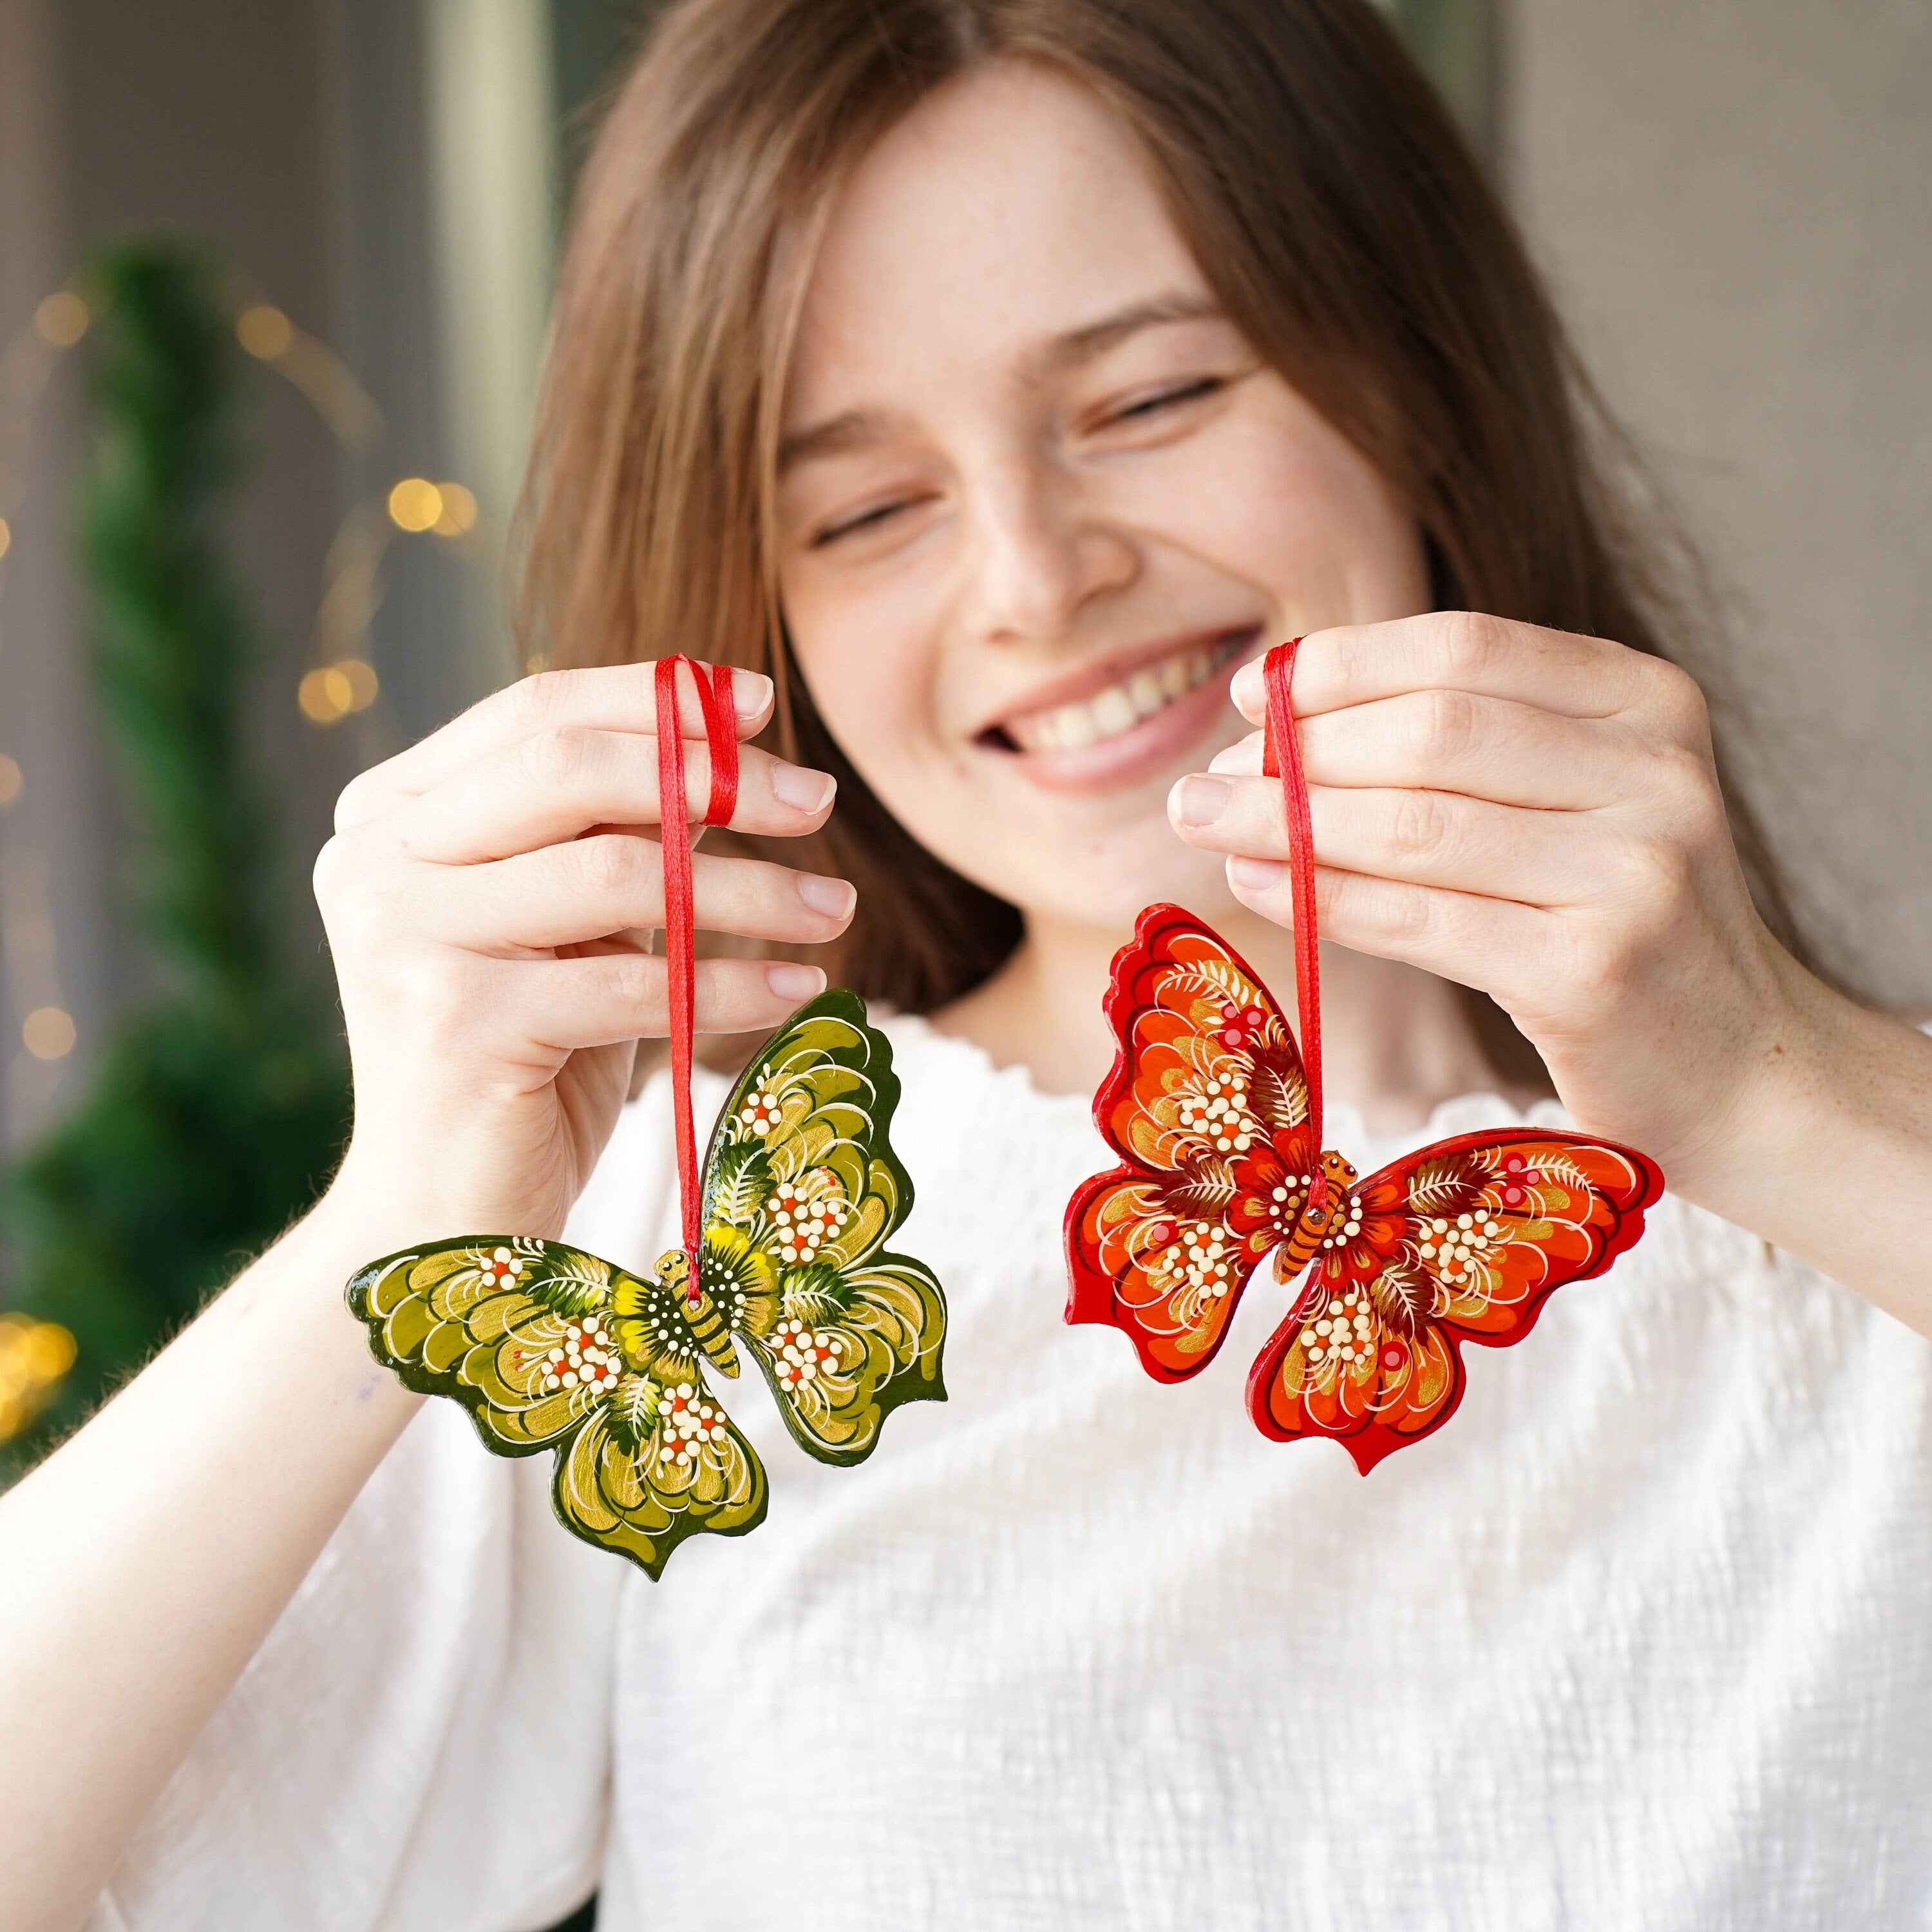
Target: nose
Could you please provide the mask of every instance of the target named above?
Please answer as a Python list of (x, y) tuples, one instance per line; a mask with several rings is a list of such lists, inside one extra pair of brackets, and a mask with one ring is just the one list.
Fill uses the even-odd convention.
[(1085, 606), (1132, 584), (1140, 568), (1138, 550), (1130, 534), (1105, 521), (1082, 501), (1077, 483), (1046, 460), (1013, 456), (988, 466), (970, 493), (964, 615), (970, 632), (980, 641), (998, 644), (1055, 643), (1065, 637)]

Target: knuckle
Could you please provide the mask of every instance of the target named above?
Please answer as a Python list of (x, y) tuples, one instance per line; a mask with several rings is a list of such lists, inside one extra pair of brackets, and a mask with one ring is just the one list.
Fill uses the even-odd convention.
[(1607, 926), (1597, 926), (1578, 935), (1571, 943), (1569, 965), (1563, 981), (1573, 1012), (1586, 1021), (1612, 1010), (1628, 986), (1630, 973), (1630, 949), (1621, 933)]
[(1494, 671), (1508, 648), (1508, 630), (1504, 621), (1480, 612), (1457, 610), (1436, 614), (1437, 641), (1446, 672), (1452, 676), (1478, 682)]
[(536, 784), (552, 789), (566, 785), (582, 772), (588, 758), (588, 734), (575, 727), (549, 724), (535, 731), (524, 742), (521, 760), (527, 776)]
[(1389, 838), (1397, 856), (1414, 862), (1442, 854), (1451, 840), (1450, 813), (1443, 794), (1427, 790), (1409, 790), (1399, 793), (1392, 812)]
[(532, 734), (552, 724), (562, 711), (572, 679), (570, 672), (560, 670), (544, 670), (529, 674), (508, 686), (496, 698), (514, 724)]
[(1622, 868), (1630, 887), (1630, 896), (1636, 908), (1664, 908), (1679, 903), (1692, 889), (1692, 868), (1690, 856), (1679, 841), (1666, 836), (1634, 837), (1625, 847)]
[(1469, 694), (1456, 690), (1436, 689), (1423, 694), (1416, 718), (1416, 748), (1422, 760), (1427, 765), (1454, 765), (1471, 748), (1478, 728), (1477, 706)]
[(338, 949), (363, 943), (381, 928), (386, 898), (378, 854), (352, 832), (332, 836), (319, 850), (311, 874), (314, 894), (332, 946)]
[(1713, 770), (1702, 756), (1678, 745), (1663, 748), (1657, 755), (1655, 794), (1666, 824), (1688, 833), (1701, 836), (1722, 826), (1725, 818), (1722, 796)]
[(338, 795), (332, 822), (334, 829), (338, 832), (345, 832), (369, 815), (377, 782), (374, 768), (354, 776)]
[(1648, 703), (1670, 736), (1684, 743), (1700, 743), (1709, 732), (1708, 706), (1700, 686), (1688, 671), (1664, 658), (1653, 657), (1647, 659)]
[(488, 1006), (482, 984), (482, 962), (441, 948), (400, 948), (390, 958), (386, 978), (390, 994), (409, 1015), (412, 1028), (430, 1038), (445, 1041), (472, 1027)]
[(569, 850), (580, 884), (601, 898), (620, 896), (628, 892), (638, 884), (642, 868), (634, 839), (620, 834), (602, 834), (576, 841)]
[(326, 913), (336, 903), (350, 873), (345, 836), (340, 831), (326, 841), (317, 854), (311, 872), (312, 886), (318, 905)]

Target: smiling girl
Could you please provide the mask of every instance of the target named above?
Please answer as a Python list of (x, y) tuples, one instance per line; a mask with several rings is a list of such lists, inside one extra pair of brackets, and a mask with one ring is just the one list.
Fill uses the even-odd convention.
[[(605, 1927), (1906, 1926), (1932, 1898), (1932, 1046), (1811, 977), (1753, 908), (1693, 682), (1664, 659), (1636, 554), (1605, 507), (1558, 332), (1506, 223), (1424, 87), (1362, 0), (686, 0), (614, 103), (580, 195), (554, 336), (532, 482), (531, 621), (553, 664), (351, 785), (317, 871), (356, 1064), (355, 1136), (326, 1198), (0, 1508), (0, 1887), (11, 1925), (519, 1932), (600, 1892)], [(744, 766), (732, 834), (694, 861), (698, 918), (730, 944), (700, 968), (698, 1025), (740, 1035), (773, 1027), (826, 976), (763, 951), (829, 945), (836, 978), (882, 1002), (905, 1093), (893, 1133), (920, 1193), (907, 1239), (948, 1287), (950, 1402), (907, 1411), (857, 1474), (770, 1454), (770, 1520), (748, 1544), (698, 1539), (656, 1586), (556, 1528), (541, 1467), (486, 1457), (452, 1405), (422, 1406), (374, 1364), (341, 1284), (369, 1256), (472, 1227), (571, 1238), (634, 1268), (675, 1238), (674, 1166), (662, 1083), (625, 1107), (638, 1040), (665, 1030), (650, 658), (674, 648), (736, 665)], [(1118, 1336), (1061, 1324), (1060, 1210), (1103, 1156), (1087, 1103), (1111, 1056), (1099, 1005), (1109, 958), (1146, 902), (1175, 900), (1215, 924), (1282, 990), (1292, 958), (1279, 787), (1260, 776), (1261, 653), (1303, 632), (1294, 694), (1312, 800), (1334, 1138), (1364, 1168), (1444, 1132), (1568, 1115), (1658, 1158), (1677, 1190), (1612, 1275), (1560, 1295), (1523, 1348), (1477, 1360), (1454, 1426), (1362, 1481), (1339, 1450), (1263, 1442), (1234, 1383), (1281, 1310), (1258, 1283), (1220, 1362), (1182, 1388), (1148, 1382)], [(685, 715), (693, 810), (707, 785), (696, 700)], [(739, 1421), (762, 1452), (783, 1430), (746, 1401)]]

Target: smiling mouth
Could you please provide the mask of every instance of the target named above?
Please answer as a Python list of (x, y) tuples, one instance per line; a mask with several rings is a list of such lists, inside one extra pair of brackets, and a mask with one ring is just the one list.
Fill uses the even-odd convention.
[(1010, 716), (981, 734), (980, 742), (991, 748), (1024, 753), (1081, 751), (1124, 736), (1197, 689), (1245, 652), (1255, 634), (1246, 628), (1210, 642), (1194, 644), (1136, 670), (1081, 700)]

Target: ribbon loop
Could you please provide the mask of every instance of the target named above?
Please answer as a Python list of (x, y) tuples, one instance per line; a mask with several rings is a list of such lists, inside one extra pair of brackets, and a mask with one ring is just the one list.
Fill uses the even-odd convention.
[[(1282, 779), (1289, 849), (1288, 861), (1294, 922), (1294, 962), (1299, 1043), (1308, 1089), (1308, 1123), (1312, 1160), (1318, 1164), (1324, 1148), (1318, 946), (1315, 908), (1312, 829), (1307, 786), (1295, 730), (1292, 701), (1293, 670), (1300, 637), (1271, 648), (1263, 662), (1268, 709), (1264, 731), (1264, 773)], [(1314, 1169), (1313, 1204), (1318, 1205), (1328, 1190), (1318, 1165)]]
[(690, 821), (686, 798), (684, 746), (679, 713), (678, 670), (688, 668), (696, 687), (704, 718), (710, 776), (706, 806), (699, 825), (727, 824), (736, 807), (739, 760), (731, 671), (728, 666), (710, 667), (682, 654), (658, 660), (654, 672), (674, 1139), (678, 1172), (682, 1242), (687, 1263), (686, 1295), (694, 1303), (700, 1297), (699, 1256), (701, 1240), (700, 1184), (691, 1099), (694, 1035), (694, 963)]

